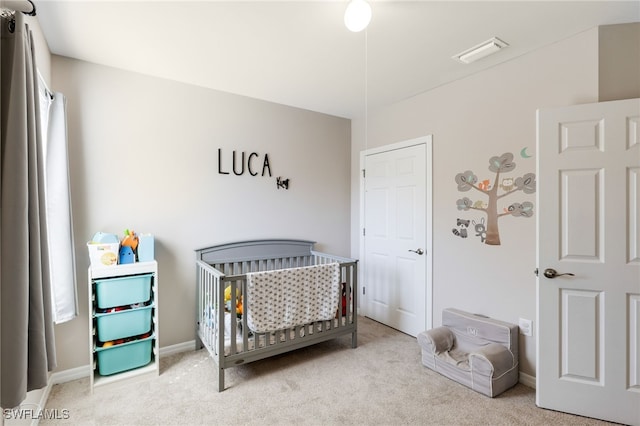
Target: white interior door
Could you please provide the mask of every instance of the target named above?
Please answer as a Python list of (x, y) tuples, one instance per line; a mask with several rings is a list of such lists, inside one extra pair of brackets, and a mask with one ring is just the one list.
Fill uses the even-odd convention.
[(431, 258), (431, 248), (428, 244), (427, 201), (430, 196), (427, 178), (427, 154), (430, 149), (430, 136), (365, 152), (363, 158), (363, 191), (364, 195), (363, 218), (363, 251), (362, 268), (364, 272), (363, 291), (364, 313), (369, 317), (413, 336), (430, 327), (430, 282), (427, 278), (427, 268)]
[(539, 274), (537, 286), (537, 404), (541, 407), (628, 424), (640, 425), (640, 99), (541, 110), (538, 113), (538, 260)]

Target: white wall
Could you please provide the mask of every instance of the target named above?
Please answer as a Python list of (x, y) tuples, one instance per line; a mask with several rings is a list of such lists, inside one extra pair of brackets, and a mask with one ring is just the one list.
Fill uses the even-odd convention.
[[(536, 280), (533, 272), (536, 267), (535, 217), (529, 218), (504, 217), (500, 219), (501, 246), (484, 246), (472, 231), (466, 240), (452, 234), (457, 218), (478, 219), (484, 216), (478, 212), (461, 212), (456, 209), (456, 200), (465, 196), (479, 200), (472, 192), (459, 192), (454, 179), (457, 173), (471, 170), (481, 179), (493, 179), (494, 174), (488, 171), (488, 158), (510, 152), (515, 156), (516, 169), (507, 176), (517, 177), (530, 172), (535, 174), (536, 108), (594, 102), (598, 101), (598, 31), (594, 29), (492, 68), (473, 76), (451, 83), (369, 114), (367, 121), (368, 139), (364, 141), (364, 120), (354, 121), (352, 136), (352, 255), (359, 257), (358, 246), (359, 155), (360, 151), (429, 134), (433, 134), (433, 289), (433, 326), (440, 325), (442, 308), (455, 307), (518, 324), (518, 318), (536, 319)], [(535, 336), (520, 338), (521, 371), (532, 376), (536, 375)], [(535, 201), (535, 194), (529, 195), (519, 192), (504, 199), (504, 208), (513, 202)], [(532, 157), (524, 160), (519, 153), (524, 146)]]
[[(156, 258), (159, 263), (159, 326), (161, 347), (194, 339), (195, 271), (195, 249), (222, 242), (270, 237), (311, 239), (318, 242), (317, 249), (345, 256), (349, 254), (350, 176), (350, 121), (344, 119), (141, 75), (60, 57), (52, 56), (53, 87), (67, 96), (72, 198), (81, 317), (56, 328), (59, 371), (88, 364), (88, 320), (86, 270), (89, 261), (85, 244), (97, 230), (122, 234), (125, 227), (156, 236)], [(273, 177), (234, 176), (230, 157), (233, 151), (260, 154), (259, 161), (254, 161), (254, 170), (261, 172), (264, 154), (268, 154)], [(290, 179), (290, 190), (276, 189), (277, 176)], [(223, 169), (232, 175), (218, 174), (218, 147), (223, 149)]]

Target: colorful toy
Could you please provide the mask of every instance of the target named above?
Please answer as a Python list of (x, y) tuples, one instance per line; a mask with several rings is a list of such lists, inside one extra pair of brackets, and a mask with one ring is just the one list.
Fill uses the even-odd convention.
[[(342, 316), (346, 316), (348, 311), (348, 303), (350, 303), (351, 299), (351, 297), (347, 297), (346, 287), (346, 283), (344, 281), (341, 285), (341, 289), (342, 289), (341, 293), (342, 305)], [(339, 316), (340, 311), (336, 312), (336, 318), (340, 317)]]
[[(236, 313), (238, 317), (242, 315), (243, 311), (242, 296), (240, 289), (236, 287), (236, 300), (235, 307)], [(224, 297), (225, 307), (228, 312), (232, 312), (231, 293), (231, 286), (225, 287)]]
[(131, 230), (127, 229), (125, 231), (125, 236), (122, 241), (121, 244), (122, 246), (131, 247), (132, 251), (135, 252), (138, 246), (139, 241), (138, 237), (135, 233), (134, 231), (129, 231)]
[(121, 246), (119, 250), (119, 264), (125, 264), (134, 263), (135, 261), (135, 256), (134, 252), (131, 247), (127, 246)]

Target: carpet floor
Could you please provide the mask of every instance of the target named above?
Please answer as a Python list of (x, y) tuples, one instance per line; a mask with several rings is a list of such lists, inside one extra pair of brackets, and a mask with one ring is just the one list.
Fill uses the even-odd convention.
[(604, 425), (609, 423), (596, 420), (538, 408), (535, 404), (535, 390), (520, 384), (495, 398), (488, 398), (448, 379), (422, 366), (420, 348), (414, 338), (366, 318), (359, 318), (358, 347), (352, 350), (350, 337), (343, 337), (292, 352), (226, 370), (226, 391), (217, 392), (217, 371), (214, 361), (205, 350), (185, 352), (160, 358), (160, 376), (138, 383), (119, 384), (98, 388), (91, 394), (87, 378), (53, 386), (47, 404), (47, 410), (67, 410), (69, 419), (41, 420), (39, 424), (110, 425), (332, 425), (336, 424), (377, 425)]

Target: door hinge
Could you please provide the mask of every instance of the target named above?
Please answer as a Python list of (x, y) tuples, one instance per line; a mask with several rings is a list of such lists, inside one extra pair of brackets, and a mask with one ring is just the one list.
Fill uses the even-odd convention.
[(364, 169), (362, 169), (362, 177), (365, 178), (366, 176), (366, 170)]
[(363, 294), (364, 296), (366, 293), (366, 287), (364, 287), (362, 288)]
[(539, 270), (537, 267), (534, 271), (534, 273), (537, 277), (539, 274)]
[(366, 236), (366, 228), (363, 228), (362, 231), (362, 235), (365, 236)]

